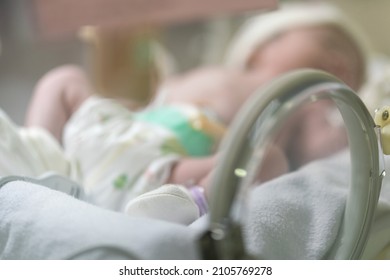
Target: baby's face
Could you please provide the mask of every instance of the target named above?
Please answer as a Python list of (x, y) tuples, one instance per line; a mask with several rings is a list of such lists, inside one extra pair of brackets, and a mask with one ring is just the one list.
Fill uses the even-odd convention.
[(326, 60), (327, 62), (326, 52), (318, 39), (320, 29), (313, 27), (303, 27), (301, 28), (296, 28), (281, 34), (263, 46), (250, 58), (248, 68), (254, 70), (258, 70), (263, 69), (272, 72), (272, 74), (276, 75), (284, 73), (288, 71), (300, 68), (312, 68), (326, 70)]

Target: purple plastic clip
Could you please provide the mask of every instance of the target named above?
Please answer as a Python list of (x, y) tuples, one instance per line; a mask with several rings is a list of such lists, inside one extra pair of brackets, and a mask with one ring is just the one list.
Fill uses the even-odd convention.
[(208, 203), (204, 194), (204, 190), (202, 187), (196, 186), (194, 186), (189, 188), (191, 194), (193, 198), (199, 209), (200, 216), (202, 216), (208, 212)]

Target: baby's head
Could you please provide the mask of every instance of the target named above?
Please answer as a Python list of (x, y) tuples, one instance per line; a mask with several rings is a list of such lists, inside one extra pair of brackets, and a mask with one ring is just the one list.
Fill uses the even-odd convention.
[(354, 89), (357, 90), (365, 80), (366, 64), (368, 49), (367, 42), (353, 24), (338, 10), (326, 4), (315, 3), (313, 4), (297, 4), (283, 5), (279, 10), (261, 15), (248, 21), (238, 33), (234, 39), (226, 58), (228, 66), (248, 70), (264, 70), (269, 72), (273, 75), (278, 75), (290, 70), (301, 68), (312, 68), (326, 71), (338, 77)]
[(282, 33), (257, 49), (250, 57), (247, 64), (247, 69), (252, 70), (265, 70), (272, 73), (269, 74), (275, 76), (283, 73), (300, 68), (310, 68), (322, 70), (332, 74), (339, 78), (355, 90), (359, 88), (364, 80), (365, 64), (363, 59), (355, 47), (354, 43), (340, 30), (337, 27), (329, 25), (323, 26), (293, 28)]

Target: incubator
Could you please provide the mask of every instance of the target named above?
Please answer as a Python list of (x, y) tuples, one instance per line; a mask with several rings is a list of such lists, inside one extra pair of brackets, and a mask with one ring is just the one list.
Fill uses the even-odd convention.
[[(38, 178), (19, 176), (3, 177), (0, 181), (0, 200), (21, 215), (10, 218), (6, 215), (0, 217), (0, 226), (5, 232), (5, 244), (11, 244), (0, 252), (2, 258), (116, 258), (171, 258), (236, 259), (295, 258), (295, 253), (275, 255), (248, 250), (254, 242), (248, 245), (248, 212), (261, 216), (262, 212), (251, 209), (248, 199), (254, 186), (259, 190), (264, 186), (256, 176), (261, 168), (266, 165), (265, 156), (269, 147), (285, 127), (286, 123), (302, 106), (322, 101), (332, 101), (340, 113), (346, 129), (349, 145), (349, 174), (343, 173), (340, 185), (347, 183), (346, 195), (338, 189), (334, 190), (340, 203), (335, 210), (331, 209), (329, 216), (331, 229), (325, 229), (326, 244), (314, 244), (314, 250), (317, 246), (325, 252), (297, 255), (310, 258), (339, 259), (373, 258), (390, 243), (388, 236), (390, 221), (384, 213), (388, 213), (387, 204), (378, 212), (377, 207), (385, 172), (383, 152), (388, 153), (388, 146), (386, 122), (389, 118), (389, 110), (385, 108), (378, 112), (375, 119), (355, 92), (343, 82), (326, 72), (309, 69), (301, 69), (283, 75), (255, 92), (240, 110), (230, 127), (219, 149), (220, 157), (212, 178), (208, 209), (208, 213), (189, 227), (148, 219), (132, 219), (122, 213), (115, 213), (87, 203), (88, 199), (79, 185), (61, 176), (50, 173)], [(132, 19), (123, 14), (116, 19), (113, 15), (117, 6), (113, 5), (104, 13), (85, 18), (81, 16), (72, 21), (65, 17), (55, 18), (59, 11), (53, 1), (39, 0), (38, 7), (41, 13), (40, 24), (45, 28), (46, 36), (65, 34), (79, 30), (80, 25), (107, 23), (110, 28), (127, 24), (134, 26), (145, 26), (145, 19), (154, 19), (158, 23), (179, 22), (183, 19), (182, 9), (168, 9), (181, 1), (165, 1), (166, 5), (157, 6), (157, 1), (149, 1), (149, 6), (138, 6), (139, 10), (128, 10), (134, 15)], [(276, 1), (226, 1), (229, 5), (221, 5), (220, 1), (208, 1), (210, 5), (198, 4), (193, 1), (184, 1), (197, 9), (185, 9), (185, 18), (202, 18), (215, 12), (216, 5), (223, 6), (226, 11), (234, 11), (258, 8), (276, 8)], [(310, 168), (290, 173), (311, 177), (319, 175)], [(283, 245), (295, 242), (294, 236), (275, 240)], [(282, 181), (282, 185), (293, 181), (299, 191), (302, 178), (292, 177), (292, 181)], [(260, 243), (267, 243), (272, 232), (262, 240), (261, 233), (254, 237)], [(136, 78), (141, 82), (148, 82), (146, 91), (150, 94), (150, 75), (144, 80)], [(317, 213), (308, 211), (305, 215), (315, 222)], [(152, 8), (151, 3), (162, 9), (156, 18)], [(12, 186), (18, 192), (16, 198), (22, 200), (13, 205), (14, 200)], [(140, 91), (140, 99), (147, 97), (146, 103), (152, 97)], [(316, 180), (308, 180), (303, 187), (307, 189)], [(333, 212), (341, 217), (340, 221), (332, 221)], [(373, 241), (378, 235), (384, 241), (378, 244)], [(87, 39), (93, 42), (96, 38), (87, 32)], [(384, 224), (375, 225), (376, 219), (383, 218)], [(129, 41), (130, 47), (139, 47), (135, 41)], [(278, 213), (275, 217), (283, 221), (283, 214)], [(269, 186), (273, 187), (280, 178), (276, 178)], [(39, 203), (48, 211), (40, 212)], [(316, 204), (312, 203), (310, 210), (317, 210)], [(27, 196), (21, 191), (24, 187), (28, 191)], [(292, 204), (293, 210), (300, 210), (298, 206)], [(142, 18), (136, 11), (144, 11)], [(298, 221), (300, 217), (287, 217)], [(105, 71), (98, 74), (105, 78)], [(319, 197), (328, 191), (323, 189)], [(14, 221), (17, 226), (10, 230)], [(88, 235), (91, 228), (94, 236)], [(146, 75), (152, 74), (146, 68)], [(239, 43), (238, 54), (242, 50)], [(100, 70), (108, 70), (104, 65)], [(32, 218), (26, 222), (25, 216)], [(325, 206), (320, 211), (327, 211)], [(308, 245), (304, 243), (295, 247)], [(285, 229), (296, 229), (281, 226)]]
[[(221, 147), (221, 155), (211, 188), (212, 192), (209, 203), (209, 212), (207, 218), (208, 229), (198, 241), (204, 259), (236, 259), (259, 258), (246, 252), (241, 225), (245, 210), (247, 191), (253, 183), (255, 174), (262, 162), (266, 146), (286, 119), (303, 104), (325, 99), (334, 100), (346, 124), (350, 145), (351, 169), (349, 190), (344, 212), (334, 244), (326, 255), (327, 259), (357, 259), (362, 256), (369, 236), (381, 188), (382, 179), (385, 174), (382, 150), (380, 142), (380, 130), (358, 96), (346, 85), (327, 73), (308, 69), (289, 73), (254, 94), (242, 109), (233, 124)], [(14, 176), (1, 178), (1, 187), (17, 182), (22, 182), (45, 186), (51, 189), (63, 192), (79, 199), (83, 199), (83, 192), (75, 183), (57, 175), (49, 175), (36, 179)]]

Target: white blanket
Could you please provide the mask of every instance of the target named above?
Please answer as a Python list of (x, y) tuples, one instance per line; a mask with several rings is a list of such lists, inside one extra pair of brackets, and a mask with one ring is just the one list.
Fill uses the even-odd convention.
[(15, 182), (5, 185), (0, 191), (0, 259), (167, 259), (192, 259), (196, 257), (196, 251), (193, 243), (195, 232), (186, 227), (162, 222), (131, 218), (123, 214), (103, 209), (72, 198), (60, 192), (51, 190), (41, 186), (23, 182)]
[[(27, 259), (98, 258), (105, 259), (109, 258), (184, 259), (200, 258), (196, 248), (197, 236), (201, 233), (207, 217), (199, 220), (194, 224), (188, 227), (161, 221), (144, 219), (135, 219), (122, 214), (101, 209), (37, 185), (14, 182), (6, 185), (0, 189), (0, 258), (5, 259)], [(347, 191), (349, 172), (348, 157), (344, 154), (329, 160), (321, 161), (311, 164), (299, 171), (284, 176), (254, 189), (249, 197), (244, 229), (245, 244), (251, 253), (269, 259), (318, 259), (323, 257), (334, 242), (343, 212)], [(365, 257), (373, 258), (389, 243), (390, 235), (383, 231), (378, 230), (386, 224), (382, 221), (390, 221), (390, 179), (386, 178), (384, 182), (374, 234), (381, 234), (380, 242), (370, 239), (371, 251), (367, 250)]]

